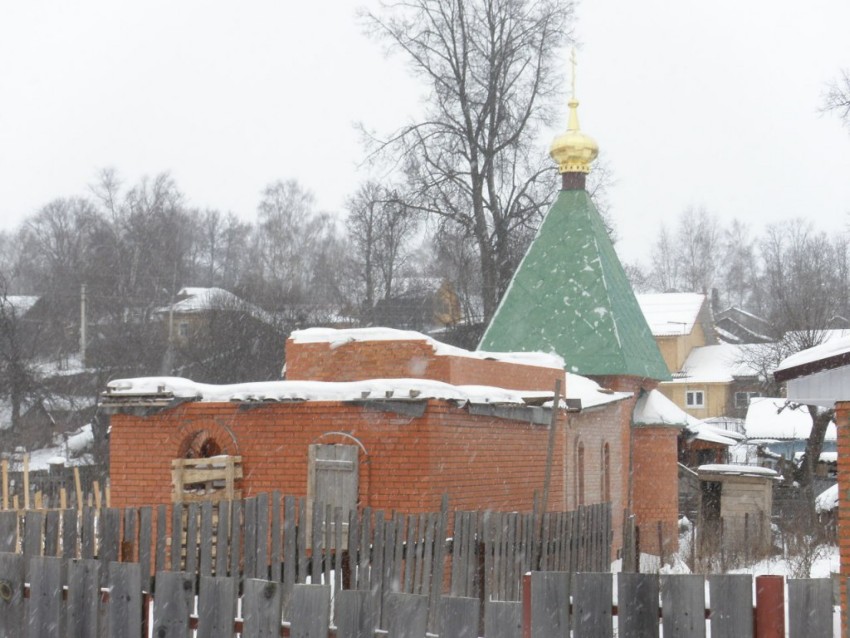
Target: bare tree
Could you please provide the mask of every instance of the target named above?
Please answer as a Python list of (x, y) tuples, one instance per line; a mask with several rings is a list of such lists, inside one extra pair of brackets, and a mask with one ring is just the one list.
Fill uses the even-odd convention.
[(660, 292), (668, 292), (677, 290), (680, 286), (679, 265), (675, 244), (675, 240), (666, 226), (662, 222), (656, 241), (651, 250), (651, 270), (649, 278), (654, 288)]
[(840, 77), (829, 85), (823, 103), (823, 110), (827, 112), (834, 112), (843, 121), (846, 126), (850, 127), (850, 73), (846, 69), (841, 72)]
[(7, 401), (10, 407), (11, 428), (14, 433), (19, 428), (22, 411), (28, 401), (38, 398), (44, 391), (35, 360), (37, 350), (39, 325), (26, 320), (25, 315), (30, 305), (28, 299), (7, 294), (8, 286), (4, 278), (0, 275), (0, 397)]
[(552, 99), (558, 92), (557, 56), (568, 37), (573, 14), (573, 3), (555, 0), (416, 0), (387, 3), (381, 12), (365, 16), (374, 33), (406, 57), (414, 73), (426, 82), (431, 92), (424, 120), (403, 127), (391, 138), (378, 145), (379, 150), (395, 156), (406, 170), (419, 210), (450, 220), (475, 242), (482, 281), (481, 292), (485, 320), (491, 316), (517, 265), (512, 250), (512, 237), (520, 228), (535, 224), (554, 187), (554, 171), (536, 141), (541, 125), (550, 120)]
[(756, 310), (762, 310), (762, 301), (760, 291), (757, 281), (759, 270), (754, 241), (747, 225), (735, 219), (728, 228), (724, 229), (721, 234), (721, 247), (720, 254), (722, 258), (719, 283), (727, 304), (743, 308), (752, 308)]
[(418, 211), (408, 206), (399, 190), (381, 185), (376, 182), (366, 182), (349, 201), (346, 229), (354, 250), (356, 268), (362, 283), (363, 299), (363, 318), (367, 323), (371, 322), (371, 314), (378, 298), (388, 298), (392, 297), (395, 280), (411, 254), (411, 243), (420, 222)]

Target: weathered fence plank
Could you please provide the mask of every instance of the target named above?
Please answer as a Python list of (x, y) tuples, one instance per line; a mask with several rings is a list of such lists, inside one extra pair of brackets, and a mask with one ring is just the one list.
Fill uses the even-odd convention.
[(706, 633), (705, 612), (705, 578), (701, 575), (684, 574), (664, 576), (661, 585), (663, 634), (665, 638), (704, 638)]
[(187, 516), (186, 524), (181, 528), (185, 530), (185, 564), (184, 571), (191, 573), (197, 573), (198, 569), (198, 528), (199, 506), (198, 502), (192, 502), (184, 510)]
[(166, 563), (167, 553), (166, 549), (167, 537), (166, 531), (167, 527), (167, 508), (164, 504), (157, 507), (156, 534), (156, 549), (155, 556), (154, 575), (160, 571), (164, 571), (169, 568)]
[(367, 590), (343, 590), (336, 595), (335, 602), (335, 613), (337, 629), (337, 638), (373, 638), (377, 624), (370, 594)]
[(0, 514), (0, 552), (13, 553), (17, 550), (17, 539), (18, 517), (17, 512), (13, 511), (2, 511)]
[(558, 637), (568, 638), (570, 629), (569, 606), (570, 608), (569, 575), (562, 572), (531, 572), (531, 638)]
[(282, 588), (280, 583), (257, 579), (245, 579), (242, 608), (243, 624), (242, 638), (279, 638), (281, 625), (282, 599)]
[(737, 574), (735, 575), (708, 575), (711, 609), (710, 615), (711, 625), (711, 634), (713, 638), (753, 638), (753, 607), (752, 576), (748, 574)]
[(391, 593), (386, 596), (384, 604), (384, 624), (389, 636), (400, 638), (423, 638), (427, 630), (428, 610), (428, 596), (417, 594)]
[(489, 601), (485, 602), (484, 624), (485, 636), (489, 638), (522, 638), (522, 603), (516, 602)]
[(573, 626), (575, 638), (610, 638), (613, 634), (613, 622), (612, 615), (613, 579), (612, 574), (584, 572), (575, 574), (572, 581), (573, 601)]
[[(211, 501), (204, 501), (201, 505), (200, 518), (200, 543), (199, 576), (204, 577), (208, 577), (213, 575), (213, 550), (214, 546), (213, 523), (213, 505)], [(215, 573), (217, 577), (226, 576), (224, 574)]]
[(108, 616), (109, 636), (120, 637), (134, 638), (142, 635), (142, 567), (137, 563), (121, 563), (111, 562), (109, 566), (109, 573), (110, 595), (108, 609)]
[(72, 560), (68, 566), (67, 628), (69, 636), (81, 638), (98, 635), (100, 596), (100, 562), (92, 559)]
[(194, 609), (194, 575), (178, 571), (164, 571), (156, 573), (155, 582), (155, 593), (153, 616), (153, 636), (160, 638), (184, 638), (189, 635), (190, 624), (190, 615)]
[(237, 591), (237, 580), (229, 577), (219, 577), (201, 576), (198, 603), (198, 623), (197, 638), (226, 638), (234, 635), (234, 619), (236, 615)]
[(330, 619), (330, 587), (325, 585), (309, 585), (299, 584), (294, 587), (292, 598), (293, 615), (290, 628), (290, 638), (326, 638)]
[(477, 598), (444, 596), (440, 600), (437, 616), (437, 632), (441, 638), (477, 638), (479, 629), (479, 612), (480, 602)]
[(647, 638), (658, 637), (659, 633), (658, 613), (659, 597), (659, 589), (658, 576), (654, 574), (630, 573), (619, 573), (618, 578), (618, 625), (621, 635), (628, 636), (639, 636)]
[(832, 583), (830, 578), (815, 578), (811, 579), (787, 579), (788, 597), (789, 631), (789, 638), (829, 638), (833, 633), (832, 620)]
[(0, 638), (17, 638), (25, 635), (26, 611), (24, 601), (25, 566), (23, 555), (5, 552), (0, 554)]
[(220, 577), (229, 576), (233, 577), (236, 574), (228, 574), (228, 561), (230, 541), (229, 539), (230, 531), (230, 501), (220, 501), (217, 508), (218, 517), (216, 528), (215, 576)]
[(139, 549), (138, 553), (140, 568), (140, 574), (144, 590), (149, 592), (151, 583), (152, 567), (151, 563), (152, 555), (152, 509), (149, 507), (144, 507), (139, 510)]
[(62, 558), (37, 556), (29, 559), (29, 571), (30, 593), (27, 618), (28, 628), (28, 636), (42, 638), (59, 638), (65, 635), (62, 613), (62, 596), (56, 593), (62, 591), (61, 574)]

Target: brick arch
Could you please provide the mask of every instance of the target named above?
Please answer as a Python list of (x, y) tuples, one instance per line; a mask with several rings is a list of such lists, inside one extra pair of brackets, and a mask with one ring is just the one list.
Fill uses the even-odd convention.
[(216, 421), (189, 421), (180, 425), (175, 431), (171, 438), (171, 445), (177, 458), (201, 458), (220, 454), (233, 455), (239, 455), (239, 447), (236, 437), (230, 428)]

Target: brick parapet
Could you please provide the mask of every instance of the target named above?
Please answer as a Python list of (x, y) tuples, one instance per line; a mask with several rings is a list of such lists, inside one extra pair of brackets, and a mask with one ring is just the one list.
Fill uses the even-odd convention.
[(289, 338), (286, 347), (286, 379), (292, 380), (335, 381), (355, 381), (380, 378), (420, 378), (441, 381), (455, 385), (484, 385), (516, 390), (552, 390), (558, 378), (564, 383), (565, 376), (563, 370), (547, 367), (458, 355), (436, 353), (431, 344), (424, 340), (403, 340), (353, 341), (339, 345), (326, 342), (312, 342), (302, 343)]

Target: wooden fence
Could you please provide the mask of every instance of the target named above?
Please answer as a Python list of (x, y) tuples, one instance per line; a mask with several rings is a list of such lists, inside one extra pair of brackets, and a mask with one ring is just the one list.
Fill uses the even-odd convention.
[(521, 600), (521, 575), (531, 570), (555, 571), (608, 571), (611, 559), (611, 516), (609, 504), (587, 506), (569, 513), (545, 513), (449, 512), (446, 500), (440, 512), (405, 515), (364, 510), (351, 513), (345, 521), (340, 510), (315, 505), (307, 517), (307, 501), (274, 493), (241, 500), (124, 509), (94, 508), (0, 513), (0, 552), (23, 553), (26, 565), (31, 557), (55, 557), (65, 561), (98, 559), (104, 583), (112, 562), (137, 562), (144, 589), (153, 590), (152, 574), (169, 571), (196, 574), (198, 578), (235, 577), (242, 587), (249, 578), (279, 582), (287, 606), (296, 584), (327, 584), (334, 590), (370, 590), (383, 601), (390, 592), (427, 596), (429, 618), (434, 618), (441, 593), (481, 600)]
[(59, 467), (48, 470), (30, 470), (27, 454), (20, 470), (11, 470), (8, 460), (0, 460), (0, 510), (81, 508), (86, 504), (99, 507), (109, 504), (109, 492), (106, 467), (101, 465), (91, 465), (67, 467)]
[[(522, 602), (487, 600), (482, 618), (476, 598), (440, 595), (434, 616), (430, 615), (427, 595), (391, 591), (380, 597), (371, 589), (335, 590), (332, 585), (296, 584), (287, 595), (281, 582), (247, 578), (242, 585), (236, 577), (199, 577), (187, 572), (158, 572), (152, 592), (146, 589), (140, 564), (74, 559), (66, 563), (60, 558), (0, 554), (0, 636), (35, 638), (109, 636), (126, 638), (191, 636), (194, 629), (198, 638), (231, 638), (239, 631), (242, 638), (288, 636), (292, 638), (361, 638), (386, 635), (396, 638), (447, 638), (549, 638), (656, 637), (674, 638), (713, 635), (740, 638), (786, 636), (784, 578), (777, 576), (757, 577), (754, 590), (750, 575), (673, 575), (535, 572), (523, 577)], [(826, 638), (833, 635), (832, 587), (829, 579), (787, 580), (788, 638)], [(706, 608), (706, 590), (710, 595), (710, 608)]]

